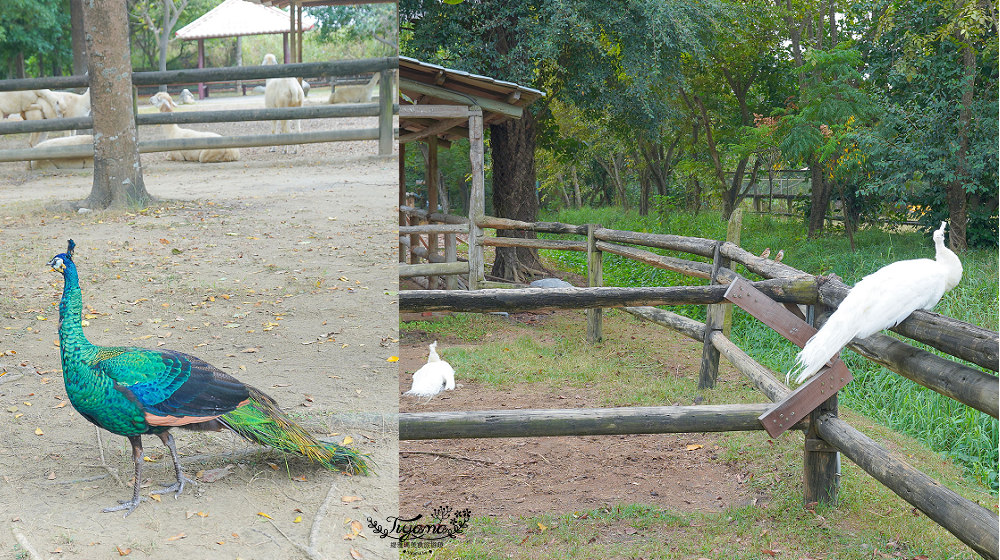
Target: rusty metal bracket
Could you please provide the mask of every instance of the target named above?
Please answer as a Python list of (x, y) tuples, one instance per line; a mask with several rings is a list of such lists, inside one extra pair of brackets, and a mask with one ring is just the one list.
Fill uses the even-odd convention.
[[(823, 369), (758, 418), (771, 437), (776, 437), (794, 425), (849, 383), (854, 377), (838, 357), (834, 357)], [(755, 288), (746, 279), (738, 278), (730, 286), (725, 294), (725, 299), (740, 307), (801, 348), (817, 330), (799, 317)]]

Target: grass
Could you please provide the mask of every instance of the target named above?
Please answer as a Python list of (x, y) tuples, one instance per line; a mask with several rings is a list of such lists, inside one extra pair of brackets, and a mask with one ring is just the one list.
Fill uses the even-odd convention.
[[(540, 516), (474, 518), (464, 534), (444, 548), (404, 554), (403, 558), (468, 559), (503, 559), (718, 558), (765, 559), (832, 558), (852, 560), (888, 557), (942, 559), (977, 558), (973, 552), (850, 462), (844, 460), (839, 506), (810, 510), (802, 508), (802, 435), (794, 432), (770, 439), (763, 431), (705, 435), (705, 444), (716, 446), (720, 458), (748, 476), (745, 490), (760, 500), (710, 514), (681, 512), (643, 503), (618, 503), (587, 511), (556, 511)], [(761, 395), (730, 367), (723, 365), (717, 389), (697, 392), (698, 344), (621, 312), (609, 311), (605, 317), (605, 340), (593, 345), (584, 343), (584, 313), (560, 313), (533, 327), (491, 315), (457, 314), (436, 321), (400, 324), (402, 333), (422, 331), (453, 342), (441, 353), (465, 379), (476, 380), (500, 391), (515, 384), (530, 383), (556, 387), (579, 386), (599, 395), (602, 406), (633, 406), (679, 402), (689, 404), (695, 395), (703, 395), (707, 404), (761, 401)], [(992, 508), (995, 500), (984, 488), (962, 475), (960, 467), (914, 439), (880, 425), (861, 414), (844, 409), (842, 417), (891, 449), (906, 454), (908, 462), (957, 492)], [(476, 341), (475, 347), (456, 345), (454, 341)]]
[[(894, 374), (848, 351), (843, 357), (856, 379), (841, 392), (841, 404), (860, 412), (893, 429), (913, 436), (934, 450), (958, 461), (973, 480), (998, 492), (998, 421)], [(851, 285), (882, 266), (898, 260), (933, 257), (933, 247), (928, 237), (915, 232), (888, 232), (866, 228), (855, 235), (857, 251), (851, 252), (845, 235), (831, 234), (809, 241), (802, 223), (751, 214), (744, 217), (741, 246), (757, 255), (769, 246), (772, 250), (785, 249), (784, 263), (812, 274), (836, 274)], [(964, 269), (963, 279), (934, 309), (941, 314), (996, 330), (998, 321), (998, 262), (996, 250), (970, 250), (961, 256)], [(676, 211), (662, 217), (626, 215), (615, 209), (586, 209), (562, 212), (542, 219), (574, 223), (598, 223), (609, 228), (725, 239), (726, 226), (716, 213), (690, 214)], [(793, 363), (796, 348), (750, 316), (738, 310), (734, 315), (733, 340), (762, 364), (777, 372), (787, 371)], [(672, 272), (656, 269), (613, 255), (604, 255), (604, 284), (611, 286), (661, 286), (704, 283)], [(585, 257), (582, 253), (543, 251), (543, 256), (576, 273), (586, 274)], [(671, 310), (704, 321), (704, 306), (683, 306)], [(939, 353), (930, 348), (914, 342), (915, 346)], [(688, 259), (691, 255), (674, 254)]]

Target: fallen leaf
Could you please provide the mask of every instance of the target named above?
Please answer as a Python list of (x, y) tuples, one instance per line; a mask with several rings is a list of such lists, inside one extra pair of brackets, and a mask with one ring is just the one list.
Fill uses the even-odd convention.
[(362, 554), (352, 547), (350, 550), (351, 557), (355, 560), (360, 560), (363, 558)]
[(399, 357), (397, 356), (391, 356), (386, 360), (389, 362), (397, 362), (399, 361)]
[(697, 450), (698, 449), (703, 448), (703, 444), (690, 444), (685, 447), (689, 451)]
[(158, 502), (161, 502), (161, 496), (158, 494), (150, 494), (150, 498)]
[(257, 515), (268, 519), (273, 519), (271, 516), (263, 512), (258, 512)]
[(174, 541), (182, 539), (186, 537), (186, 534), (182, 532), (174, 536), (167, 538), (167, 541)]
[(296, 477), (291, 478), (296, 481), (303, 482), (307, 482), (307, 479), (305, 475), (300, 475), (302, 476)]
[(537, 522), (537, 524), (540, 533), (544, 533), (548, 528), (548, 527), (544, 525), (540, 522)]
[(350, 436), (345, 436), (345, 437), (341, 445), (346, 446), (352, 443), (353, 443), (353, 438)]
[(202, 482), (211, 483), (217, 481), (231, 473), (234, 465), (226, 465), (226, 466), (214, 469), (203, 471), (196, 477)]
[(363, 529), (363, 527), (360, 521), (356, 520), (352, 520), (351, 525), (352, 531), (353, 531), (355, 535), (357, 535), (361, 533)]
[(36, 435), (40, 436), (44, 435), (44, 432), (40, 429), (42, 428), (36, 428), (35, 433)]
[(301, 523), (302, 521), (302, 516), (300, 515), (301, 516), (296, 516), (293, 521), (293, 523)]
[(57, 477), (56, 476), (53, 470), (47, 475), (47, 479), (49, 480), (53, 480)]
[(131, 552), (131, 548), (127, 548), (123, 550), (120, 546), (116, 546), (117, 552), (118, 552), (120, 556), (126, 556), (130, 554)]

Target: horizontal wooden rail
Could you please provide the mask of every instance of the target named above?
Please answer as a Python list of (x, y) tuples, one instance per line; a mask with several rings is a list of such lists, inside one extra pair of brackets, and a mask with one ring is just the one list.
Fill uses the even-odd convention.
[(399, 211), (404, 214), (411, 217), (416, 217), (431, 222), (435, 222), (457, 224), (469, 224), (468, 218), (459, 215), (438, 213), (429, 213), (425, 210), (403, 205), (399, 205)]
[(402, 278), (424, 276), (467, 275), (469, 271), (469, 266), (468, 262), (458, 261), (460, 262), (439, 262), (412, 264), (398, 264), (399, 276)]
[[(133, 72), (132, 81), (134, 86), (168, 85), (169, 84), (262, 79), (284, 77), (312, 76), (316, 77), (339, 76), (350, 76), (398, 68), (398, 57), (382, 57), (365, 59), (258, 66), (248, 66), (190, 69), (165, 71)], [(89, 86), (88, 77), (83, 75), (73, 76), (0, 80), (0, 91), (11, 91), (47, 88), (52, 89), (65, 89)]]
[[(723, 285), (697, 286), (622, 288), (599, 287), (595, 288), (559, 288), (542, 290), (532, 289), (498, 289), (471, 291), (425, 290), (401, 291), (399, 301), (400, 311), (518, 312), (533, 310), (604, 308), (653, 305), (701, 305), (721, 302), (727, 286)], [(805, 302), (815, 296), (813, 283), (807, 280), (793, 279), (777, 279), (755, 282), (755, 286), (776, 301)]]
[(714, 256), (714, 246), (717, 242), (711, 239), (662, 234), (645, 233), (615, 230), (604, 228), (598, 228), (595, 232), (595, 238), (601, 241), (647, 246), (684, 252), (710, 258)]
[(509, 237), (485, 237), (482, 243), (486, 246), (503, 247), (520, 247), (555, 250), (586, 251), (586, 242), (581, 241), (521, 238)]
[(760, 392), (773, 402), (781, 401), (791, 393), (790, 389), (782, 383), (774, 373), (760, 364), (726, 337), (721, 331), (713, 331), (709, 341), (733, 366), (750, 380)]
[[(686, 275), (706, 279), (711, 277), (712, 265), (708, 263), (693, 261), (661, 255), (649, 251), (607, 242), (598, 241), (596, 245), (599, 250), (632, 259), (662, 269), (678, 272)], [(734, 278), (736, 274), (726, 268), (720, 268), (719, 273), (720, 280)]]
[(953, 534), (984, 557), (996, 560), (998, 556), (998, 519), (996, 514), (944, 487), (939, 483), (907, 463), (896, 454), (891, 453), (876, 442), (835, 416), (823, 415), (816, 421), (816, 429), (822, 438), (843, 453), (853, 462), (905, 500), (922, 511), (930, 518)]
[(447, 233), (464, 234), (469, 234), (469, 229), (468, 224), (429, 224), (425, 225), (399, 226), (399, 235), (420, 234), (443, 234)]
[(688, 337), (700, 342), (704, 340), (704, 333), (705, 327), (704, 323), (695, 320), (675, 313), (654, 307), (646, 306), (638, 307), (624, 307), (623, 310), (638, 317), (648, 320), (655, 323), (672, 329)]
[(871, 360), (919, 384), (960, 402), (997, 418), (1000, 411), (1000, 384), (997, 377), (965, 365), (941, 357), (935, 354), (915, 348), (905, 343), (888, 336), (877, 333), (864, 339), (854, 339), (849, 347)]
[[(147, 153), (180, 150), (209, 149), (237, 147), (259, 147), (339, 141), (354, 141), (375, 140), (379, 138), (378, 129), (354, 129), (350, 130), (331, 130), (301, 133), (223, 137), (193, 138), (140, 141), (138, 148), (139, 153)], [(66, 146), (51, 148), (32, 148), (0, 151), (0, 162), (70, 158), (93, 157), (93, 145), (87, 144), (75, 146)]]
[[(379, 115), (379, 106), (376, 102), (365, 104), (349, 104), (321, 105), (304, 107), (199, 111), (141, 114), (136, 116), (136, 125), (184, 124), (302, 119), (358, 117), (374, 117)], [(76, 117), (72, 118), (0, 122), (0, 134), (27, 133), (60, 130), (77, 130), (93, 128), (93, 117)]]
[[(404, 440), (603, 435), (748, 431), (764, 430), (757, 418), (769, 408), (769, 404), (719, 405), (571, 409), (505, 410), (419, 413), (403, 413), (399, 415), (399, 439)], [(800, 422), (795, 428), (804, 430), (807, 424)]]
[(586, 235), (586, 226), (580, 226), (556, 222), (526, 222), (510, 219), (486, 216), (477, 223), (482, 228), (490, 228), (504, 230), (522, 230), (538, 232), (569, 234)]

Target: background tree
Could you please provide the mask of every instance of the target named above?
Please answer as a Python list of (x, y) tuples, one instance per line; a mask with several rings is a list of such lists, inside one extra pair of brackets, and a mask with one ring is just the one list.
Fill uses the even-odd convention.
[[(63, 39), (68, 38), (69, 12), (64, 2), (36, 2), (29, 0), (4, 0), (0, 13), (0, 59), (6, 62), (0, 70), (8, 78), (24, 78), (30, 74), (39, 75), (62, 74), (62, 61), (69, 60), (68, 44)], [(26, 64), (29, 58), (34, 64), (35, 68), (29, 69)]]
[(125, 0), (91, 0), (85, 4), (85, 17), (88, 52), (88, 70), (90, 78), (94, 126), (94, 179), (90, 196), (75, 206), (101, 210), (110, 207), (143, 207), (152, 200), (144, 185), (138, 150), (135, 119), (132, 107), (132, 81), (127, 18), (125, 16)]

